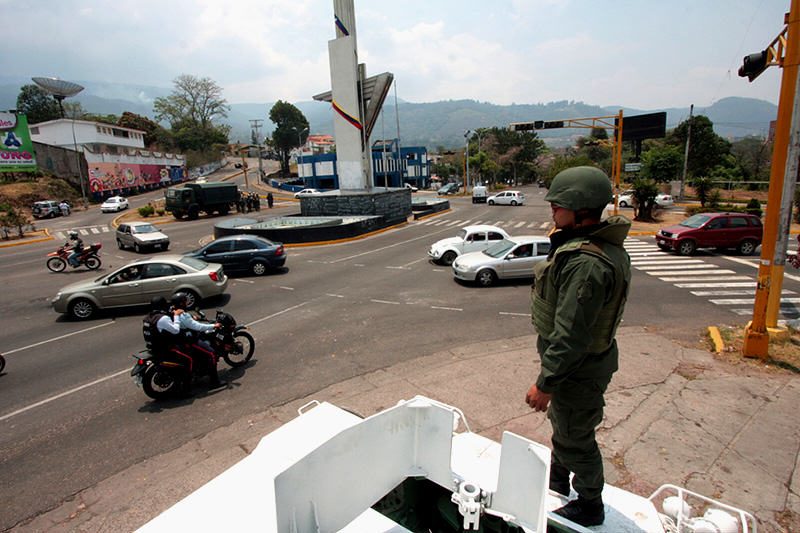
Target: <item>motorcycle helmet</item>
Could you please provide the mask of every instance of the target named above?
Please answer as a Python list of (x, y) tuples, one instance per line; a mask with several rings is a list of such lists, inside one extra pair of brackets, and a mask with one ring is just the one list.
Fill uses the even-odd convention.
[(598, 168), (587, 166), (578, 166), (561, 171), (554, 178), (544, 200), (568, 210), (575, 211), (600, 209), (606, 206), (613, 198), (610, 180), (604, 172)]
[(75, 231), (71, 231), (68, 233), (70, 241), (71, 240), (77, 240), (78, 238), (78, 233)]
[(150, 306), (151, 311), (168, 311), (169, 305), (165, 297), (161, 296), (156, 296), (151, 299)]
[(187, 298), (185, 294), (180, 292), (175, 294), (171, 296), (170, 302), (173, 308), (180, 309), (186, 309)]

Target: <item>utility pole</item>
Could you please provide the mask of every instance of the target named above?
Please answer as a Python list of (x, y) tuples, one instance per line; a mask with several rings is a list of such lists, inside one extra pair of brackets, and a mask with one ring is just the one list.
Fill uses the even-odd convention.
[[(777, 289), (775, 297), (780, 298), (784, 267), (775, 265), (777, 237), (780, 219), (792, 116), (797, 88), (798, 68), (800, 61), (800, 0), (792, 0), (790, 11), (786, 18), (787, 26), (766, 50), (745, 57), (738, 74), (752, 81), (771, 64), (780, 64), (783, 68), (770, 178), (770, 185), (763, 233), (762, 248), (752, 321), (746, 326), (743, 350), (745, 356), (767, 359), (770, 333), (767, 321), (768, 304), (773, 290)], [(782, 333), (773, 327), (774, 334)]]
[(253, 131), (257, 149), (258, 153), (258, 164), (259, 180), (263, 180), (262, 160), (261, 145), (260, 128), (263, 121), (260, 119), (252, 119), (249, 121), (251, 124), (251, 130)]
[(690, 147), (691, 132), (693, 112), (693, 103), (690, 107), (690, 112), (688, 124), (687, 136), (685, 148), (684, 159), (681, 182), (680, 195), (679, 197), (681, 201), (684, 200), (685, 194), (685, 186), (688, 162), (689, 151)]
[(467, 191), (469, 187), (469, 140), (470, 130), (466, 130), (464, 134), (465, 140), (465, 175), (464, 179), (465, 187), (465, 191)]

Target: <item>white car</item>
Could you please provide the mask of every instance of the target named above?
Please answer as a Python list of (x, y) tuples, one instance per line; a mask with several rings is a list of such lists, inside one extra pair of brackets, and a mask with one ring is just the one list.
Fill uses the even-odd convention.
[(430, 247), (428, 255), (435, 262), (450, 266), (458, 256), (465, 253), (480, 251), (484, 250), (493, 244), (509, 237), (503, 229), (490, 225), (475, 225), (462, 228), (457, 236), (439, 240)]
[(524, 205), (525, 197), (520, 191), (511, 190), (507, 190), (488, 197), (486, 201), (490, 205), (498, 204), (499, 205), (510, 205), (514, 206), (519, 205)]
[[(618, 207), (633, 207), (633, 191), (628, 190), (620, 194), (618, 198)], [(669, 194), (658, 193), (655, 198), (655, 204), (660, 207), (669, 207), (673, 205), (673, 199)]]
[(537, 262), (545, 260), (550, 249), (550, 241), (548, 237), (536, 236), (521, 236), (519, 237), (509, 237), (492, 245), (484, 251), (467, 253), (457, 258), (452, 264), (453, 273), (455, 278), (465, 281), (473, 281), (485, 287), (492, 285), (499, 279), (526, 278), (533, 277), (533, 269)]
[(114, 196), (107, 199), (101, 206), (101, 212), (117, 212), (129, 208), (129, 203), (127, 199), (121, 196)]
[(295, 193), (294, 198), (300, 198), (306, 196), (320, 195), (324, 193), (321, 192), (316, 189), (311, 188), (307, 188)]
[(404, 186), (404, 188), (412, 190), (410, 191), (412, 192), (416, 192), (419, 190), (418, 187), (415, 186), (410, 183), (405, 183)]

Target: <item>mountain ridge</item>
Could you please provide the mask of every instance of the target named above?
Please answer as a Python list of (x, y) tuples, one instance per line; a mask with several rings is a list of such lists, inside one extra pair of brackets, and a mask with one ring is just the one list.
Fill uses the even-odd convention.
[[(643, 110), (624, 106), (598, 106), (571, 99), (545, 103), (502, 105), (466, 99), (444, 100), (422, 104), (398, 100), (400, 138), (406, 146), (424, 145), (431, 151), (440, 146), (451, 148), (464, 145), (464, 131), (484, 127), (507, 127), (509, 123), (539, 120), (554, 120), (614, 116), (622, 109), (624, 116), (667, 111), (667, 129), (674, 128), (689, 115), (689, 108), (674, 108)], [(754, 135), (767, 136), (769, 123), (777, 118), (777, 106), (768, 101), (741, 97), (725, 97), (706, 107), (695, 107), (694, 115), (708, 115), (717, 134), (732, 139)], [(118, 114), (128, 111), (153, 118), (152, 102), (157, 97), (167, 96), (172, 90), (168, 88), (121, 83), (77, 81), (86, 89), (70, 100), (80, 102), (87, 111), (100, 114)], [(274, 102), (231, 104), (228, 119), (221, 121), (231, 126), (231, 141), (250, 142), (251, 119), (262, 119), (261, 135), (268, 136), (274, 128), (267, 116)], [(308, 118), (312, 133), (333, 135), (333, 115), (329, 102), (301, 101), (293, 104)], [(397, 124), (394, 100), (390, 97), (384, 105), (383, 116), (378, 118), (372, 134), (372, 140), (397, 137)], [(0, 77), (0, 109), (13, 109), (21, 86), (31, 82), (24, 78)], [(553, 147), (571, 145), (577, 137), (589, 135), (586, 129), (562, 129), (558, 130), (539, 130), (540, 137)]]

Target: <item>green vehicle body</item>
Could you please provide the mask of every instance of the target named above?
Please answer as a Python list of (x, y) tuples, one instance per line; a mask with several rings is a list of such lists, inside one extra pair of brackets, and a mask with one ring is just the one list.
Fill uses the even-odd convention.
[(202, 211), (208, 215), (216, 212), (222, 215), (226, 215), (236, 203), (239, 197), (239, 191), (237, 185), (233, 183), (188, 183), (181, 187), (168, 188), (165, 192), (165, 210), (171, 212), (175, 218), (180, 219), (186, 216), (190, 219), (196, 219)]

